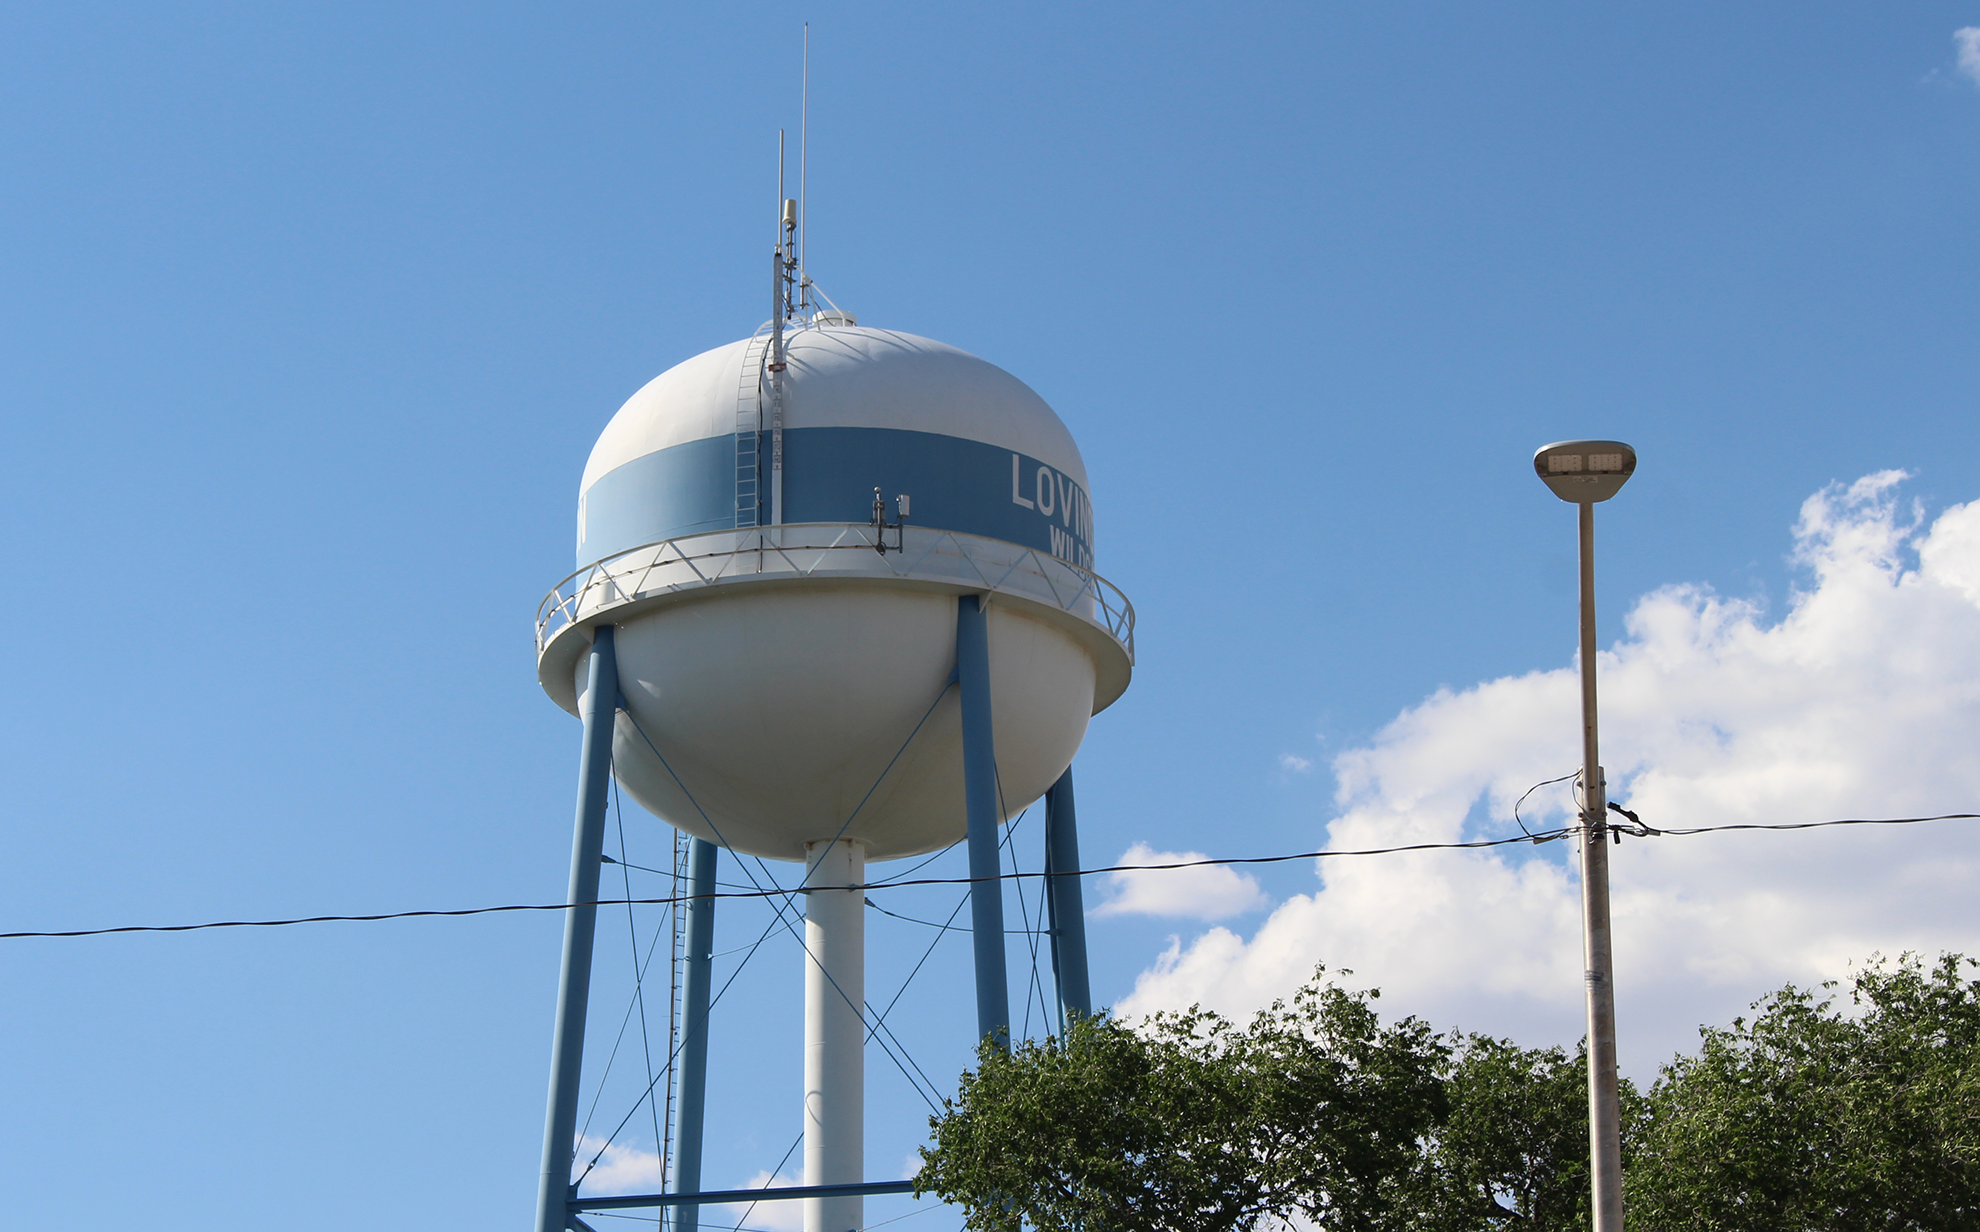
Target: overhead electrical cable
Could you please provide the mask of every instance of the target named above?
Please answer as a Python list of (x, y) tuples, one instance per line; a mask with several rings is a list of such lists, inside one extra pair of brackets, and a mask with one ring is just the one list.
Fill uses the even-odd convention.
[(1579, 771), (1575, 771), (1568, 774), (1540, 782), (1527, 789), (1515, 803), (1513, 810), (1513, 818), (1527, 838), (1533, 837), (1520, 814), (1520, 806), (1536, 791), (1543, 787), (1573, 779), (1578, 775)]
[[(129, 925), (91, 929), (0, 932), (0, 940), (86, 937), (130, 933), (180, 933), (230, 928), (273, 927), (323, 923), (368, 922), (415, 918), (464, 917), (504, 913), (564, 911), (576, 906), (622, 906), (628, 899), (601, 899), (585, 903), (511, 904), (455, 909), (425, 909), (365, 914), (325, 915), (279, 919), (229, 920), (170, 925)], [(1368, 857), (1431, 851), (1477, 850), (1562, 839), (1579, 832), (1578, 826), (1490, 840), (1410, 844), (1382, 848), (1318, 850), (1269, 856), (1211, 858), (1153, 864), (1115, 865), (1053, 873), (1049, 876), (1086, 876), (1206, 867), (1272, 864), (1311, 859)], [(1644, 836), (1690, 836), (1733, 831), (1795, 831), (1848, 826), (1898, 826), (1950, 820), (1980, 820), (1980, 813), (1952, 813), (1921, 817), (1868, 819), (1856, 818), (1797, 823), (1732, 823), (1713, 826), (1654, 830), (1644, 827)], [(1046, 872), (1009, 872), (985, 877), (890, 879), (842, 888), (867, 891), (929, 885), (971, 885), (980, 882), (1046, 878)], [(669, 905), (703, 897), (726, 899), (789, 898), (795, 891), (775, 889), (719, 891), (713, 894), (631, 899), (633, 905)]]

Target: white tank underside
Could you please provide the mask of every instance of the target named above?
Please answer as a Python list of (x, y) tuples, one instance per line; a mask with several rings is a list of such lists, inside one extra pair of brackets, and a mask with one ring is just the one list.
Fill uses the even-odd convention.
[[(807, 843), (844, 838), (862, 843), (868, 859), (889, 860), (937, 850), (965, 837), (959, 694), (950, 682), (955, 661), (957, 595), (846, 581), (715, 589), (691, 600), (629, 615), (616, 629), (624, 704), (614, 735), (614, 771), (624, 790), (646, 809), (684, 830), (739, 852), (796, 861)], [(988, 622), (994, 739), (1003, 812), (1008, 819), (1041, 796), (1072, 762), (1094, 708), (1097, 673), (1091, 650), (1055, 622), (993, 599)]]

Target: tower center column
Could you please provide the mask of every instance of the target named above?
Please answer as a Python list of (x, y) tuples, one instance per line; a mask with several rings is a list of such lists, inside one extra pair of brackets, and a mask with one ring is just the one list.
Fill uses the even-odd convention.
[[(864, 884), (864, 847), (857, 841), (843, 839), (806, 845), (806, 928), (804, 1185), (854, 1184), (863, 1181), (864, 891), (844, 888)], [(848, 1232), (863, 1226), (863, 1198), (853, 1196), (805, 1199), (805, 1232)]]

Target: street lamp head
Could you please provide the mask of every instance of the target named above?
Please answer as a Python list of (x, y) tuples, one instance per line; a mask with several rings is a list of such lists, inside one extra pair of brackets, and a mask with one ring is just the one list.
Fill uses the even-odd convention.
[(1536, 472), (1552, 491), (1564, 501), (1580, 504), (1604, 501), (1614, 496), (1633, 473), (1638, 459), (1632, 447), (1622, 442), (1604, 440), (1561, 441), (1542, 447), (1533, 458)]

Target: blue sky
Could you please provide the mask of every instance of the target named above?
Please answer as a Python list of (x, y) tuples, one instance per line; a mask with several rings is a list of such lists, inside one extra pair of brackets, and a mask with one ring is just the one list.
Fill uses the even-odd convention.
[[(1534, 447), (1577, 435), (1630, 440), (1643, 465), (1598, 521), (1603, 637), (1619, 675), (1610, 758), (1666, 819), (1980, 809), (1980, 776), (1964, 765), (1977, 696), (1979, 464), (1980, 64), (1959, 59), (1980, 7), (1917, 5), (1467, 5), (633, 7), (74, 5), (0, 16), (0, 338), (9, 644), (0, 690), (0, 926), (44, 928), (555, 900), (564, 888), (577, 728), (534, 684), (529, 617), (569, 565), (577, 479), (597, 430), (654, 373), (756, 326), (773, 211), (775, 130), (797, 127), (799, 23), (813, 21), (810, 268), (836, 301), (874, 323), (961, 345), (1024, 378), (1072, 427), (1092, 477), (1099, 568), (1136, 602), (1140, 664), (1128, 696), (1095, 722), (1077, 766), (1088, 863), (1145, 849), (1253, 855), (1386, 835), (1508, 831), (1505, 790), (1572, 767), (1576, 732), (1557, 695), (1573, 653), (1573, 515), (1530, 477)], [(532, 1199), (558, 940), (550, 916), (0, 944), (0, 1186), (10, 1224), (325, 1229), (392, 1217), (429, 1227), (515, 1226)], [(1323, 883), (1302, 863), (1227, 882), (1092, 884), (1095, 994), (1148, 1009), (1196, 995), (1240, 1011), (1324, 958), (1441, 1023), (1571, 1041), (1578, 985), (1557, 910), (1570, 870), (1548, 850), (1494, 864), (1415, 866)], [(1618, 896), (1661, 950), (1619, 940), (1625, 1066), (1644, 1076), (1690, 1032), (1785, 979), (1819, 979), (1877, 948), (1980, 946), (1980, 916), (1932, 878), (1980, 861), (1956, 831), (1618, 852)], [(798, 958), (788, 942), (751, 962), (713, 1065), (708, 1183), (736, 1184), (772, 1167), (796, 1130)], [(919, 1063), (945, 1082), (968, 1060), (965, 949), (945, 941), (897, 1019)], [(868, 1162), (876, 1175), (906, 1164), (926, 1107), (873, 1055)], [(906, 975), (928, 932), (875, 923), (874, 984)], [(1492, 943), (1455, 967), (1424, 960), (1462, 932)], [(725, 914), (717, 949), (748, 943), (768, 916)], [(660, 856), (660, 828), (628, 814), (628, 851)], [(887, 905), (940, 917), (954, 904), (934, 892)]]

